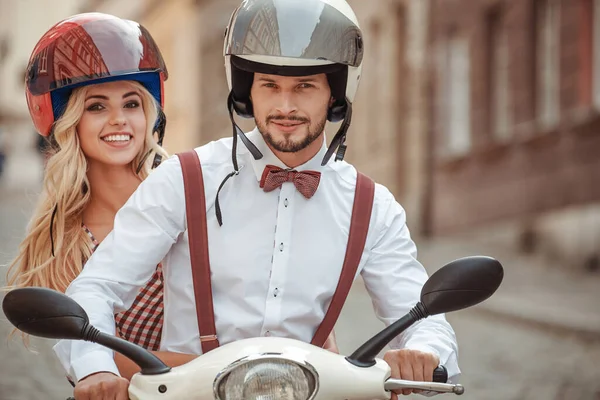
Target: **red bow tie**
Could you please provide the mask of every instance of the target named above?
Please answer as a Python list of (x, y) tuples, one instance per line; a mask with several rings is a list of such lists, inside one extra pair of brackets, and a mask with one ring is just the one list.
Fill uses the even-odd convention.
[(260, 182), (260, 186), (266, 193), (280, 187), (285, 182), (292, 182), (300, 193), (307, 199), (311, 198), (315, 193), (319, 185), (321, 173), (316, 171), (301, 171), (285, 170), (276, 166), (271, 165), (267, 165), (264, 170)]

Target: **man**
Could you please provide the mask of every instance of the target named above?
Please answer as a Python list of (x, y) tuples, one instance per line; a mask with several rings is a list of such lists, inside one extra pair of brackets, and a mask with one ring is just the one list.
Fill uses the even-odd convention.
[[(354, 97), (359, 82), (363, 51), (362, 39), (355, 15), (345, 0), (246, 0), (233, 14), (225, 38), (225, 60), (230, 93), (228, 107), (242, 117), (254, 117), (257, 128), (245, 136), (234, 123), (234, 138), (218, 140), (196, 149), (200, 159), (205, 190), (209, 256), (216, 331), (220, 344), (257, 336), (284, 336), (309, 342), (324, 317), (339, 280), (347, 244), (358, 172), (349, 164), (342, 161)], [(66, 293), (80, 303), (87, 312), (93, 325), (108, 333), (114, 329), (113, 313), (129, 307), (139, 289), (149, 279), (156, 264), (164, 259), (165, 311), (162, 349), (166, 354), (181, 353), (181, 363), (202, 353), (191, 269), (184, 185), (180, 160), (176, 157), (167, 160), (144, 182), (117, 215), (113, 231), (98, 248), (79, 277), (71, 285)], [(385, 187), (376, 184), (367, 236), (359, 267), (379, 318), (389, 325), (405, 314), (419, 299), (420, 290), (428, 275), (416, 259), (416, 248), (409, 235), (404, 211)], [(393, 341), (385, 357), (395, 378), (431, 380), (434, 367), (445, 364), (452, 382), (459, 376), (455, 334), (442, 315), (419, 322)], [(126, 396), (127, 381), (119, 376), (110, 351), (92, 343), (61, 341), (56, 348), (63, 363), (79, 381), (75, 393), (77, 399), (120, 398)], [(328, 149), (323, 132), (326, 121), (344, 121)], [(304, 186), (287, 180), (303, 172)], [(245, 146), (237, 146), (238, 136)]]

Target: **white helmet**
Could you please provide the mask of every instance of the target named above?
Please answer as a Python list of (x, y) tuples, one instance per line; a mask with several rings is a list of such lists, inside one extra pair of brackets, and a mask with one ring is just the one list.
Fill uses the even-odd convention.
[(326, 73), (335, 103), (328, 110), (327, 120), (334, 122), (345, 120), (334, 138), (323, 164), (327, 162), (333, 152), (339, 147), (337, 159), (343, 159), (345, 135), (350, 123), (352, 106), (360, 79), (364, 49), (361, 30), (354, 12), (345, 0), (246, 0), (233, 12), (225, 34), (224, 51), (226, 74), (230, 92), (228, 103), (234, 129), (256, 159), (263, 156), (233, 122), (232, 110), (245, 119), (253, 117), (250, 91), (254, 72), (287, 76), (301, 76)]

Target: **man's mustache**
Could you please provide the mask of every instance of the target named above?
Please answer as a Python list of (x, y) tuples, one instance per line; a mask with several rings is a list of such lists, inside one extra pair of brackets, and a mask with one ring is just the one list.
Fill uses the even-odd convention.
[(303, 123), (307, 123), (311, 121), (308, 118), (304, 117), (297, 116), (291, 115), (292, 116), (276, 115), (271, 115), (267, 117), (266, 122), (268, 123), (272, 121), (282, 120), (291, 121), (295, 121)]

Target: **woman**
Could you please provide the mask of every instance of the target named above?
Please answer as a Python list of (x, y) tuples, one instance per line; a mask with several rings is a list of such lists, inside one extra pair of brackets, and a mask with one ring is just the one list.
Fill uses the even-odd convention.
[[(8, 285), (12, 287), (39, 286), (63, 291), (80, 272), (88, 258), (113, 227), (114, 216), (150, 171), (167, 154), (161, 147), (166, 120), (161, 110), (163, 103), (163, 83), (167, 78), (167, 71), (159, 50), (149, 33), (139, 24), (104, 14), (93, 13), (76, 15), (58, 23), (43, 36), (34, 49), (27, 68), (26, 93), (30, 113), (37, 132), (49, 139), (51, 147), (45, 173), (42, 193), (17, 256), (9, 270)], [(162, 327), (163, 307), (162, 271), (159, 264), (154, 275), (135, 300), (131, 309), (116, 316), (116, 332), (125, 339), (155, 351), (159, 350)], [(129, 361), (121, 359), (119, 364), (126, 376), (136, 371)]]

